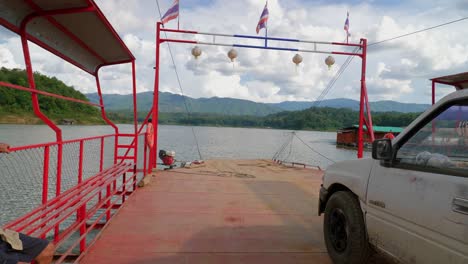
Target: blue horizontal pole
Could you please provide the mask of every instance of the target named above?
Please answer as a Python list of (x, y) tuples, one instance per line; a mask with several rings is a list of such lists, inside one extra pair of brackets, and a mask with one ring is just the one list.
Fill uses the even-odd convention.
[(233, 37), (241, 38), (254, 39), (261, 39), (278, 41), (293, 42), (301, 42), (300, 40), (296, 39), (283, 38), (271, 37), (254, 36), (248, 35), (233, 35)]
[(252, 45), (248, 45), (234, 44), (233, 47), (247, 48), (262, 49), (275, 50), (292, 51), (299, 51), (299, 49), (289, 48), (272, 47), (258, 46)]

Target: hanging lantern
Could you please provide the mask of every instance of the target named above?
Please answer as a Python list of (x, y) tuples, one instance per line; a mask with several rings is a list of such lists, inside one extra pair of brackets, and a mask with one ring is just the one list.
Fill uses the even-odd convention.
[(327, 64), (329, 71), (331, 68), (333, 64), (334, 66), (335, 60), (332, 56), (328, 56), (325, 60), (326, 66)]
[(301, 55), (297, 54), (292, 58), (293, 63), (297, 64), (295, 65), (298, 66), (303, 60), (303, 59)]
[(196, 60), (202, 53), (201, 49), (197, 46), (195, 46), (192, 50), (191, 52), (192, 54), (195, 58)]
[(233, 61), (237, 58), (238, 54), (236, 50), (235, 49), (231, 49), (228, 53), (229, 54), (227, 54), (231, 61), (231, 62), (235, 62)]

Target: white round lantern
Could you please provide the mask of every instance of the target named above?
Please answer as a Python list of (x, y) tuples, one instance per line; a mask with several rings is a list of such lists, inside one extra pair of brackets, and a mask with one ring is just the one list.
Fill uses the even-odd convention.
[(292, 58), (293, 63), (297, 64), (295, 65), (298, 66), (303, 60), (303, 59), (301, 55), (297, 54)]
[(227, 54), (231, 61), (231, 62), (235, 62), (233, 61), (237, 58), (238, 54), (236, 50), (235, 49), (231, 49), (228, 53), (229, 54)]
[(335, 62), (335, 60), (332, 56), (328, 56), (325, 60), (326, 66), (327, 64), (329, 71), (330, 69)]
[(195, 58), (196, 59), (202, 54), (202, 50), (197, 46), (195, 46), (192, 50), (191, 52), (192, 54)]

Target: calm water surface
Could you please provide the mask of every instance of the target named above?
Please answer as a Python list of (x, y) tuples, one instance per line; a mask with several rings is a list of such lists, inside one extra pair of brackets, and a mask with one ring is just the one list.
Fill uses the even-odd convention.
[[(193, 127), (195, 132), (203, 159), (251, 159), (262, 158), (271, 159), (283, 144), (290, 136), (291, 131), (287, 130), (239, 128), (209, 127)], [(294, 139), (292, 145), (283, 151), (282, 159), (317, 165), (325, 168), (333, 162), (312, 151), (314, 150), (334, 161), (356, 159), (356, 151), (335, 147), (336, 133), (332, 132), (298, 131), (297, 134), (309, 147), (302, 143), (298, 138)], [(177, 160), (191, 161), (199, 157), (191, 127), (183, 126), (159, 126), (159, 131), (158, 145), (160, 149), (175, 150)], [(40, 125), (0, 125), (0, 142), (6, 142), (13, 146), (18, 146), (55, 141), (54, 132), (46, 126)], [(64, 140), (113, 133), (113, 129), (108, 126), (62, 126)], [(119, 125), (120, 132), (129, 133), (133, 130), (133, 125)]]
[[(39, 205), (41, 200), (42, 179), (43, 149), (34, 149), (8, 155), (0, 153), (0, 209), (0, 226), (22, 215)], [(291, 131), (283, 130), (209, 127), (193, 127), (195, 132), (203, 159), (271, 159), (278, 150), (291, 136)], [(335, 148), (336, 133), (328, 132), (298, 131), (297, 134), (308, 146), (295, 137), (292, 143), (282, 153), (279, 159), (292, 162), (300, 162), (325, 168), (335, 161), (356, 159), (356, 151), (347, 149)], [(192, 161), (200, 158), (197, 149), (191, 127), (183, 126), (159, 126), (158, 145), (160, 149), (176, 151), (176, 159), (180, 161)], [(47, 126), (39, 125), (0, 125), (0, 142), (8, 143), (12, 146), (21, 146), (55, 141), (55, 134)], [(75, 185), (78, 168), (78, 155), (79, 143), (64, 146), (63, 190)], [(115, 133), (110, 126), (61, 126), (64, 140), (96, 136)], [(85, 152), (92, 155), (85, 155), (84, 168), (84, 178), (89, 177), (97, 173), (99, 165), (99, 144), (95, 142), (90, 145), (85, 145)], [(51, 160), (49, 198), (55, 193), (54, 184), (56, 163), (52, 161), (56, 154), (56, 149), (51, 148)], [(113, 139), (109, 138), (110, 147), (105, 148), (108, 164), (112, 163), (112, 152)], [(133, 129), (133, 125), (119, 125), (120, 132), (131, 133)]]

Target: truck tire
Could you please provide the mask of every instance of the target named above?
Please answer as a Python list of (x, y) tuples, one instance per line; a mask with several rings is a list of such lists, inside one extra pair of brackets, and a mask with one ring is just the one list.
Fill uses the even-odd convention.
[(370, 249), (366, 233), (366, 229), (361, 208), (356, 196), (350, 192), (342, 191), (338, 191), (330, 197), (326, 205), (324, 219), (324, 236), (326, 245), (329, 255), (335, 264), (356, 264), (367, 263), (370, 253)]

